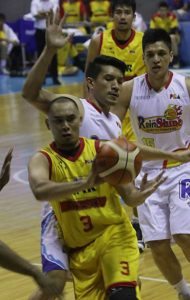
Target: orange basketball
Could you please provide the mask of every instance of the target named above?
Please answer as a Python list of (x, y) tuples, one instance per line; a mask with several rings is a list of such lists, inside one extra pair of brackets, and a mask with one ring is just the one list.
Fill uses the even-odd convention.
[(127, 141), (126, 137), (120, 137), (116, 139), (106, 142), (101, 145), (97, 152), (97, 155), (95, 160), (95, 164), (99, 177), (103, 178), (107, 182), (112, 185), (122, 184), (131, 182), (139, 173), (141, 168), (142, 162), (142, 158), (138, 148), (132, 143)]

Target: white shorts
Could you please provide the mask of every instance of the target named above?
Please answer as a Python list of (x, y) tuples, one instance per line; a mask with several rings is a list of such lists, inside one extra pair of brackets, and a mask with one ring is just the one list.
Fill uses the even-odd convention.
[(41, 234), (41, 248), (42, 268), (43, 272), (47, 272), (55, 270), (67, 270), (69, 269), (68, 258), (66, 251), (64, 248), (63, 243), (60, 238), (58, 233), (57, 222), (55, 215), (52, 208), (49, 204), (48, 202), (44, 202), (42, 207), (42, 211)]
[[(176, 167), (166, 169), (164, 176), (167, 176), (167, 180), (156, 190), (156, 192), (146, 199), (145, 203), (138, 207), (138, 213), (140, 225), (142, 230), (143, 236), (145, 242), (156, 240), (170, 239), (174, 234), (190, 234), (190, 163), (186, 163)], [(161, 170), (157, 169), (148, 169), (141, 171), (136, 180), (136, 186), (139, 187), (141, 179), (145, 172), (148, 173), (148, 180), (153, 178), (157, 176)]]

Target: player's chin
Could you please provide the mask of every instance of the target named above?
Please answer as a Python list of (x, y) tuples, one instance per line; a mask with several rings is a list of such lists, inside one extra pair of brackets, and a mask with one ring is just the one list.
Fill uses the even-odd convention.
[(118, 97), (116, 96), (109, 96), (107, 99), (107, 103), (112, 106), (113, 105), (115, 105), (117, 101)]

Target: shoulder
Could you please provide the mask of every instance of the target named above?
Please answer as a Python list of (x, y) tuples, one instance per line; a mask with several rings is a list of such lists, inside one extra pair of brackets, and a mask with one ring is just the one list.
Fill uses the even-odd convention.
[(45, 152), (46, 153), (43, 149), (33, 155), (30, 159), (29, 162), (29, 168), (32, 168), (36, 166), (38, 167), (44, 165), (49, 166), (49, 164), (48, 153), (46, 156)]
[(138, 31), (134, 30), (135, 32), (135, 36), (142, 39), (144, 34), (143, 32)]

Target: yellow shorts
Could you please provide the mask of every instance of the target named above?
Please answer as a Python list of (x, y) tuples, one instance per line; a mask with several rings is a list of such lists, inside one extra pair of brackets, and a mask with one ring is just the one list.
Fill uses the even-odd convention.
[(83, 248), (70, 254), (70, 269), (72, 273), (74, 282), (75, 294), (77, 300), (105, 300), (106, 298), (108, 289), (113, 287), (121, 286), (136, 287), (137, 299), (141, 300), (139, 293), (139, 289), (137, 285), (139, 262), (139, 252), (137, 244), (136, 234), (132, 226), (129, 222), (125, 222), (125, 223), (109, 226), (105, 231), (103, 235), (97, 238), (94, 242)]

